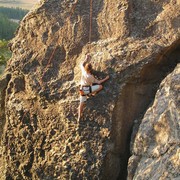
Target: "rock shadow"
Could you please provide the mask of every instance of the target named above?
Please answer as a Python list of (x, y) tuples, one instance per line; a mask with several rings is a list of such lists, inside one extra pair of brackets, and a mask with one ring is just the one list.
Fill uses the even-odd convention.
[(150, 63), (143, 66), (141, 70), (136, 74), (139, 75), (130, 79), (123, 88), (119, 95), (116, 105), (114, 109), (112, 124), (111, 140), (110, 143), (113, 144), (113, 148), (108, 152), (106, 157), (104, 163), (103, 179), (113, 179), (111, 180), (121, 179), (122, 180), (127, 178), (127, 169), (128, 159), (130, 156), (130, 144), (131, 136), (133, 125), (135, 120), (142, 118), (147, 109), (154, 99), (156, 93), (161, 82), (169, 73), (173, 71), (176, 66), (180, 61), (180, 41), (176, 41), (167, 51), (166, 49), (158, 54)]

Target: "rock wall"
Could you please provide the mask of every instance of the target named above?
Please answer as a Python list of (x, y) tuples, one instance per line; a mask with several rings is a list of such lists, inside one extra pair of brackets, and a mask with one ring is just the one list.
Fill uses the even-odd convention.
[(129, 160), (129, 174), (128, 179), (179, 179), (180, 175), (178, 169), (180, 168), (179, 155), (180, 136), (179, 135), (180, 126), (179, 117), (180, 117), (179, 110), (179, 93), (178, 95), (180, 89), (179, 85), (180, 77), (180, 69), (178, 65), (174, 71), (163, 80), (157, 93), (154, 101), (145, 114), (139, 128), (138, 132), (136, 133), (134, 141), (132, 141), (132, 149), (133, 155)]
[[(1, 124), (1, 142), (0, 167), (2, 179), (126, 179), (128, 158), (130, 157), (130, 136), (134, 125), (133, 138), (137, 132), (138, 126), (149, 105), (153, 102), (155, 94), (161, 82), (176, 66), (179, 62), (180, 34), (179, 19), (180, 5), (178, 1), (168, 1), (161, 0), (157, 1), (125, 0), (120, 1), (112, 0), (105, 0), (93, 1), (90, 7), (90, 0), (60, 0), (44, 0), (23, 19), (15, 37), (9, 45), (13, 53), (3, 76), (0, 81), (0, 88), (1, 96), (0, 100), (1, 108), (0, 114)], [(94, 74), (100, 78), (110, 75), (110, 80), (104, 84), (104, 89), (95, 97), (88, 100), (81, 122), (77, 124), (77, 108), (79, 104), (78, 90), (80, 75), (79, 64), (87, 52), (91, 54)], [(137, 161), (135, 148), (134, 155), (130, 158), (129, 173), (128, 178), (138, 177), (144, 166), (145, 161), (154, 161), (145, 156)], [(172, 160), (176, 163), (177, 157), (173, 150)], [(135, 140), (134, 147), (138, 147), (139, 140)], [(142, 179), (146, 176), (144, 172)], [(153, 138), (150, 142), (154, 143)], [(167, 155), (162, 157), (166, 159)]]

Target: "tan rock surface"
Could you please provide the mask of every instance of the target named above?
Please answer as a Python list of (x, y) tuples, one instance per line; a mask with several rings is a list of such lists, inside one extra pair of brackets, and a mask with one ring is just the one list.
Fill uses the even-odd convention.
[[(1, 88), (1, 96), (0, 100), (1, 108), (0, 116), (3, 132), (1, 131), (2, 140), (1, 141), (3, 164), (0, 169), (4, 169), (5, 178), (14, 179), (114, 179), (120, 178), (125, 180), (127, 169), (127, 163), (129, 156), (129, 141), (134, 121), (143, 115), (152, 101), (160, 83), (165, 76), (173, 70), (179, 61), (180, 36), (179, 15), (180, 10), (179, 1), (143, 1), (139, 0), (135, 1), (122, 0), (118, 2), (114, 0), (105, 0), (93, 1), (92, 32), (90, 31), (90, 0), (84, 0), (74, 1), (70, 0), (44, 0), (22, 20), (15, 37), (10, 44), (13, 55), (0, 82), (4, 84)], [(95, 70), (95, 74), (102, 78), (109, 73), (110, 79), (104, 86), (104, 90), (95, 97), (88, 100), (82, 121), (77, 124), (77, 108), (79, 103), (78, 90), (80, 75), (79, 63), (89, 51), (92, 56), (92, 63)], [(92, 35), (92, 42), (88, 44), (90, 32)]]
[(174, 71), (163, 80), (157, 93), (153, 105), (149, 108), (145, 114), (135, 138), (132, 148), (133, 155), (129, 161), (129, 174), (128, 179), (179, 179), (180, 175), (179, 168), (180, 170), (180, 121), (179, 123), (180, 115), (180, 109), (179, 104), (180, 96), (179, 98), (180, 84), (180, 65), (178, 65)]

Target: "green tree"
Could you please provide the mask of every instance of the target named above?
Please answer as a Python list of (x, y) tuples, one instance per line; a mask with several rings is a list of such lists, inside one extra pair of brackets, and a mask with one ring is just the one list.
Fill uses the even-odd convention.
[(9, 49), (8, 48), (8, 41), (4, 40), (0, 40), (0, 76), (3, 71), (5, 67), (7, 62), (10, 58), (11, 57), (11, 53)]
[(0, 40), (0, 67), (2, 65), (6, 65), (6, 64), (8, 60), (11, 56), (11, 53), (9, 49), (8, 48), (8, 41), (4, 40)]
[(19, 8), (12, 8), (4, 7), (0, 7), (0, 13), (4, 15), (10, 19), (16, 19), (21, 20), (28, 12), (28, 10), (26, 10)]
[(16, 30), (18, 26), (18, 24), (9, 20), (7, 17), (2, 14), (0, 14), (0, 22), (1, 26), (0, 31), (0, 39), (4, 39), (9, 40), (13, 38), (14, 37), (14, 33)]

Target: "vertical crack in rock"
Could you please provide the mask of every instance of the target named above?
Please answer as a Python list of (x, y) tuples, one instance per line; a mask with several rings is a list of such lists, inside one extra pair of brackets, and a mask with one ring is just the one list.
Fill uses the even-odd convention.
[(2, 143), (1, 141), (3, 134), (4, 127), (6, 122), (5, 107), (6, 90), (6, 89), (11, 78), (11, 74), (4, 74), (4, 75), (0, 80), (0, 171), (1, 179), (4, 175), (4, 172), (3, 167), (5, 166), (2, 154), (2, 146), (1, 148)]
[(4, 124), (5, 124), (5, 99), (6, 89), (9, 82), (11, 78), (11, 75), (9, 74), (5, 75), (0, 79), (0, 86), (1, 84), (0, 89), (0, 137), (2, 136)]
[(162, 51), (152, 62), (146, 65), (132, 78), (127, 82), (120, 94), (115, 107), (113, 117), (112, 127), (111, 140), (109, 144), (109, 151), (106, 156), (104, 164), (104, 168), (103, 179), (127, 179), (127, 167), (128, 159), (130, 156), (130, 143), (133, 124), (137, 123), (138, 119), (141, 119), (148, 107), (152, 102), (156, 93), (161, 82), (176, 66), (180, 61), (180, 40), (166, 50)]

